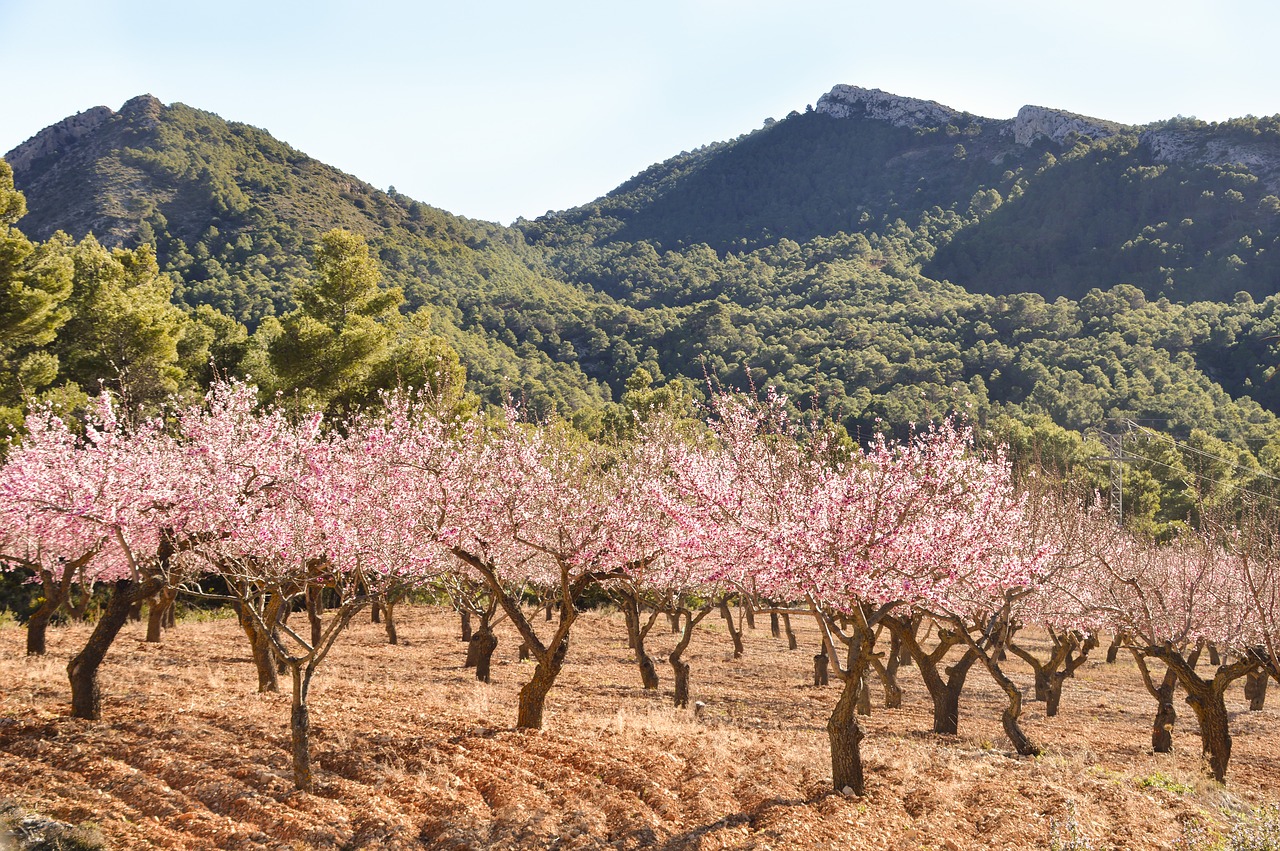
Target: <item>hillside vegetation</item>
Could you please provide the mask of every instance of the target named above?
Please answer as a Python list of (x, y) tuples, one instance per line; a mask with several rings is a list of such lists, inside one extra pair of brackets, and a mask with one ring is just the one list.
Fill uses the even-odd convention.
[[(93, 234), (107, 248), (154, 245), (156, 269), (181, 316), (207, 330), (182, 336), (186, 359), (165, 385), (197, 386), (207, 379), (208, 345), (241, 342), (214, 356), (220, 368), (286, 390), (267, 355), (302, 288), (314, 285), (313, 255), (321, 235), (337, 227), (364, 236), (384, 288), (402, 293), (399, 311), (419, 332), (458, 353), (470, 390), (492, 404), (514, 396), (541, 412), (556, 410), (593, 435), (615, 422), (629, 378), (638, 389), (686, 378), (695, 397), (708, 382), (734, 387), (776, 385), (797, 405), (836, 419), (855, 435), (962, 411), (1016, 438), (1046, 444), (1126, 417), (1197, 443), (1250, 469), (1280, 472), (1275, 436), (1276, 384), (1280, 145), (1277, 118), (1242, 119), (1214, 126), (1182, 118), (1140, 129), (1052, 112), (1080, 132), (1029, 134), (1023, 120), (990, 120), (920, 102), (851, 89), (838, 118), (829, 99), (754, 132), (658, 163), (591, 205), (506, 227), (457, 217), (331, 169), (260, 130), (185, 106), (138, 97), (116, 112), (101, 107), (48, 129), (8, 155), (29, 212), (10, 232), (51, 247)], [(24, 356), (40, 349), (60, 356), (59, 377), (10, 389), (8, 405), (35, 390), (91, 381), (71, 368), (73, 341), (65, 324), (57, 342), (29, 340)], [(384, 368), (366, 382), (415, 381), (407, 367)], [(872, 108), (886, 103), (908, 117), (889, 119)], [(1076, 443), (1075, 458), (1100, 454)]]

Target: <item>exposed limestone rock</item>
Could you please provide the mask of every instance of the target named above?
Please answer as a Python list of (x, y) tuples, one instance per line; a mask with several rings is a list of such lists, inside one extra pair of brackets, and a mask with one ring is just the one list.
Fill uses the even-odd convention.
[(81, 138), (91, 133), (116, 114), (106, 106), (97, 106), (63, 120), (46, 128), (6, 154), (5, 158), (15, 171), (23, 171), (37, 160), (63, 152)]
[(1046, 138), (1061, 145), (1067, 137), (1073, 134), (1095, 140), (1115, 135), (1125, 129), (1124, 125), (1048, 108), (1029, 105), (1022, 107), (1014, 120), (1013, 129), (1015, 142), (1028, 147), (1038, 138)]
[(885, 121), (899, 127), (941, 126), (952, 122), (963, 114), (936, 102), (898, 96), (878, 90), (846, 85), (838, 85), (818, 100), (814, 111), (837, 118), (862, 117)]
[(1185, 163), (1227, 165), (1241, 165), (1247, 168), (1272, 191), (1280, 189), (1280, 152), (1275, 144), (1264, 141), (1250, 141), (1217, 135), (1210, 129), (1185, 129), (1163, 128), (1144, 131), (1139, 138), (1140, 143), (1148, 149), (1153, 160), (1159, 163)]

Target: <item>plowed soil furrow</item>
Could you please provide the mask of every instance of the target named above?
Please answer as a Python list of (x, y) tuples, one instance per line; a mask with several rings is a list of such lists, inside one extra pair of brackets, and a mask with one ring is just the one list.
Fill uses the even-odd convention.
[[(1235, 745), (1226, 789), (1201, 780), (1196, 719), (1179, 700), (1174, 754), (1149, 753), (1152, 705), (1131, 660), (1108, 666), (1091, 660), (1067, 686), (1059, 718), (1044, 718), (1043, 705), (1027, 700), (1023, 725), (1049, 752), (1035, 761), (1014, 756), (1000, 730), (1002, 697), (982, 670), (971, 673), (962, 701), (959, 736), (933, 736), (929, 700), (914, 669), (902, 669), (903, 708), (882, 710), (876, 684), (864, 747), (869, 793), (861, 798), (830, 794), (825, 723), (840, 687), (812, 688), (812, 653), (819, 641), (810, 624), (794, 619), (802, 649), (792, 652), (763, 628), (746, 632), (747, 654), (733, 661), (723, 623), (703, 624), (688, 652), (700, 713), (671, 709), (670, 670), (660, 663), (660, 692), (641, 690), (620, 615), (587, 613), (576, 626), (568, 663), (549, 700), (545, 731), (513, 730), (517, 691), (533, 670), (515, 657), (519, 642), (507, 624), (499, 626), (492, 685), (478, 684), (462, 662), (456, 615), (430, 607), (403, 607), (397, 612), (403, 645), (389, 647), (379, 626), (357, 621), (316, 676), (311, 699), (316, 792), (295, 791), (289, 761), (288, 694), (259, 695), (243, 639), (233, 620), (181, 624), (159, 645), (144, 644), (140, 624), (131, 624), (112, 650), (103, 674), (104, 721), (72, 721), (64, 667), (89, 630), (77, 624), (51, 630), (49, 657), (25, 659), (21, 628), (0, 628), (0, 718), (0, 798), (72, 823), (93, 822), (116, 848), (231, 849), (330, 848), (376, 849), (599, 848), (717, 849), (851, 847), (874, 849), (1047, 848), (1050, 824), (1073, 807), (1084, 834), (1098, 844), (1136, 850), (1169, 847), (1187, 819), (1223, 824), (1227, 813), (1280, 798), (1280, 691), (1263, 712), (1248, 712), (1238, 688), (1229, 696)], [(647, 641), (650, 654), (662, 660), (675, 638), (657, 628)], [(1029, 690), (1030, 670), (1015, 660), (1008, 671)]]

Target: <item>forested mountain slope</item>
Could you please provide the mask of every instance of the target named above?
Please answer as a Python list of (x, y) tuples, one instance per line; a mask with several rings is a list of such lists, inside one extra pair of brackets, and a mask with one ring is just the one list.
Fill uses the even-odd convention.
[[(403, 290), (407, 311), (430, 305), (433, 326), (461, 352), (477, 389), (490, 390), (495, 402), (505, 393), (578, 407), (603, 401), (610, 392), (582, 373), (572, 357), (557, 357), (560, 331), (573, 334), (596, 305), (589, 293), (538, 274), (539, 258), (529, 251), (518, 233), (489, 223), (460, 218), (395, 193), (384, 192), (316, 160), (255, 128), (180, 104), (165, 106), (149, 95), (128, 101), (117, 113), (100, 106), (46, 129), (7, 155), (29, 210), (19, 227), (32, 238), (46, 239), (60, 228), (78, 239), (91, 232), (107, 247), (154, 244), (161, 269), (177, 278), (174, 300), (188, 308), (207, 303), (255, 330), (264, 317), (282, 315), (295, 306), (294, 290), (311, 275), (311, 254), (321, 233), (340, 227), (364, 235), (380, 260), (387, 284)], [(505, 326), (538, 325), (550, 342), (541, 348), (517, 350)]]
[(588, 433), (601, 427), (640, 366), (657, 385), (683, 375), (696, 392), (709, 381), (740, 387), (775, 384), (802, 408), (816, 408), (861, 433), (963, 410), (980, 420), (1089, 431), (1116, 417), (1133, 417), (1182, 437), (1234, 443), (1243, 463), (1280, 470), (1275, 412), (1280, 410), (1277, 274), (1278, 119), (1244, 119), (1214, 126), (1181, 119), (1142, 129), (1031, 106), (1003, 122), (956, 112), (941, 105), (839, 86), (813, 109), (656, 165), (589, 205), (508, 227), (459, 218), (334, 170), (255, 128), (147, 97), (81, 114), (39, 134), (7, 156), (30, 212), (16, 227), (41, 240), (60, 228), (126, 246), (153, 242), (182, 308), (211, 304), (252, 327), (295, 307), (294, 292), (312, 278), (312, 249), (321, 233), (338, 226), (366, 236), (388, 285), (403, 289), (406, 312), (428, 307), (431, 326), (459, 351), (472, 388), (494, 402), (511, 393), (572, 416)]
[(1038, 107), (1024, 107), (1015, 119), (995, 120), (958, 112), (938, 104), (840, 85), (819, 100), (816, 110), (793, 114), (737, 139), (680, 155), (653, 167), (594, 203), (526, 224), (530, 237), (556, 245), (582, 238), (596, 243), (647, 242), (668, 250), (704, 243), (721, 253), (748, 249), (787, 238), (800, 242), (837, 233), (883, 234), (900, 221), (915, 229), (924, 218), (933, 222), (930, 241), (937, 254), (922, 258), (924, 275), (992, 294), (1028, 292), (1079, 299), (1092, 288), (1130, 282), (1152, 299), (1229, 300), (1240, 290), (1260, 299), (1280, 289), (1280, 117), (1239, 119), (1215, 125), (1182, 118), (1139, 128)]

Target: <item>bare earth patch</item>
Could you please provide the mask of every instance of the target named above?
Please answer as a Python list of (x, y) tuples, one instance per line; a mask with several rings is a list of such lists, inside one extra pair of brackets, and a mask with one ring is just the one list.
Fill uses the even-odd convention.
[[(398, 613), (402, 645), (394, 646), (362, 615), (320, 670), (311, 697), (318, 790), (311, 796), (293, 790), (288, 757), (288, 695), (258, 695), (247, 643), (233, 620), (181, 624), (158, 646), (143, 643), (143, 624), (130, 624), (106, 659), (103, 722), (70, 720), (65, 664), (88, 636), (87, 626), (51, 629), (48, 657), (27, 659), (21, 628), (0, 627), (0, 799), (71, 824), (91, 823), (115, 848), (549, 848), (776, 849), (780, 848), (955, 849), (1048, 847), (1050, 819), (1062, 820), (1073, 801), (1083, 834), (1103, 848), (1169, 848), (1188, 819), (1223, 825), (1230, 813), (1279, 799), (1280, 737), (1276, 705), (1250, 713), (1239, 687), (1229, 697), (1235, 745), (1226, 788), (1201, 779), (1197, 722), (1179, 698), (1174, 754), (1152, 755), (1149, 731), (1154, 706), (1129, 659), (1110, 666), (1091, 660), (1065, 688), (1060, 716), (1046, 720), (1042, 705), (1028, 701), (1024, 727), (1049, 753), (1038, 759), (1016, 758), (999, 728), (1003, 700), (983, 671), (972, 672), (961, 703), (960, 736), (930, 735), (929, 699), (912, 668), (903, 670), (904, 709), (874, 709), (864, 746), (869, 782), (864, 798), (831, 794), (825, 724), (839, 689), (809, 687), (818, 638), (811, 624), (796, 622), (802, 649), (791, 652), (764, 625), (746, 633), (747, 653), (735, 662), (723, 624), (704, 620), (689, 651), (693, 698), (707, 704), (701, 714), (671, 708), (667, 633), (649, 636), (665, 689), (643, 692), (620, 615), (589, 613), (576, 624), (566, 669), (550, 695), (545, 731), (515, 731), (516, 693), (533, 669), (516, 661), (519, 640), (501, 625), (491, 685), (480, 684), (464, 668), (456, 615), (436, 608), (402, 606)], [(1030, 670), (1012, 659), (1007, 668), (1029, 690)]]

